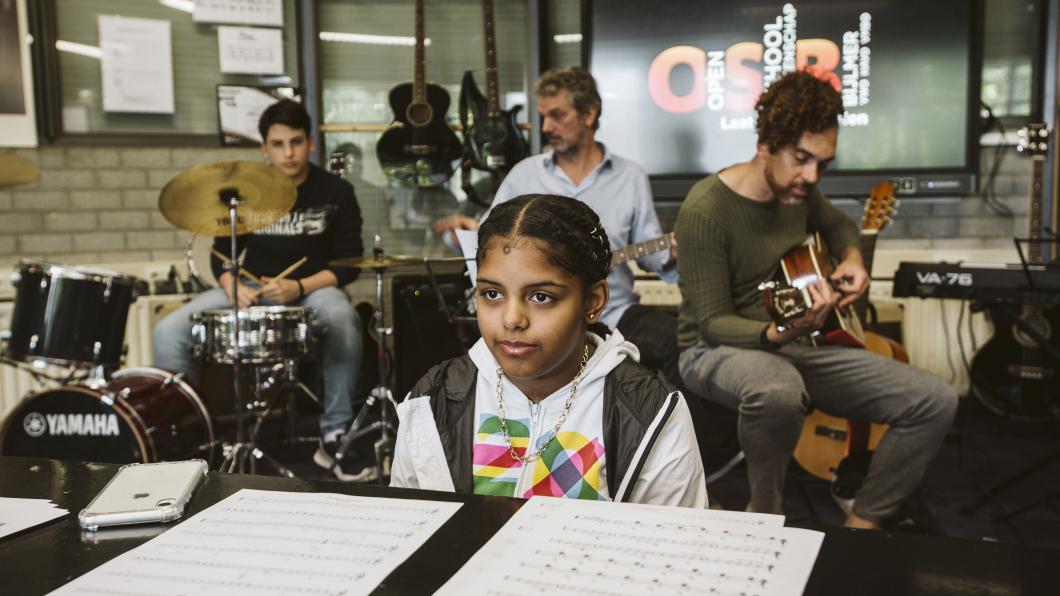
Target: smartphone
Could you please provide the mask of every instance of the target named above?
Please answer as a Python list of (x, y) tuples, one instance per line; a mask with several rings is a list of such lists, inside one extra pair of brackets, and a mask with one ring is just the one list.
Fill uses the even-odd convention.
[(103, 489), (78, 516), (80, 526), (89, 531), (105, 526), (166, 522), (180, 518), (196, 487), (207, 474), (208, 468), (206, 462), (200, 459), (182, 461), (123, 465)]

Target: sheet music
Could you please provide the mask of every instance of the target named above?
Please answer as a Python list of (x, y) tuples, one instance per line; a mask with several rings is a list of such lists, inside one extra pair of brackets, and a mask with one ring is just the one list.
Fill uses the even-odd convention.
[(225, 23), (254, 25), (283, 26), (283, 0), (196, 0), (193, 15), (193, 22)]
[(477, 230), (465, 230), (459, 229), (455, 231), (461, 252), (465, 258), (465, 262), (469, 272), (470, 280), (472, 286), (476, 286), (477, 272), (477, 264), (475, 260), (477, 249), (477, 240), (478, 234)]
[(57, 594), (228, 594), (368, 594), (458, 510), (462, 503), (364, 497), (333, 494), (278, 492), (243, 489), (138, 547), (115, 558), (53, 592)]
[(821, 532), (781, 527), (776, 516), (763, 517), (730, 512), (537, 497), (531, 499), (436, 594), (495, 594), (532, 596), (570, 594), (601, 596), (637, 594), (711, 594), (721, 596), (760, 596), (802, 593), (823, 539)]
[(278, 75), (284, 73), (284, 62), (282, 30), (244, 27), (218, 26), (219, 57), (220, 71), (224, 73)]
[(40, 525), (67, 514), (67, 510), (59, 507), (47, 499), (14, 498), (0, 497), (0, 538)]

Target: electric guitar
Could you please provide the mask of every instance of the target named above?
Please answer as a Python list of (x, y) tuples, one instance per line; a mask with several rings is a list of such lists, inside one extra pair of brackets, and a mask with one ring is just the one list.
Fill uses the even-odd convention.
[[(1060, 415), (1060, 363), (1053, 359), (1025, 327), (1030, 327), (1047, 344), (1060, 350), (1060, 308), (1047, 308), (1039, 305), (1023, 304), (1017, 313), (1014, 308), (1004, 304), (995, 304), (988, 308), (995, 327), (995, 334), (974, 356), (971, 368), (972, 390), (987, 406), (1003, 415), (1027, 419), (1057, 419)], [(1049, 132), (1045, 124), (1035, 123), (1021, 130), (1019, 149), (1030, 154), (1032, 159), (1032, 182), (1030, 196), (1027, 262), (1030, 266), (1042, 264), (1042, 204), (1043, 170), (1049, 143)]]
[[(805, 419), (798, 443), (793, 455), (799, 465), (812, 474), (826, 480), (835, 480), (832, 490), (845, 499), (853, 497), (868, 466), (870, 454), (886, 431), (886, 425), (853, 421), (828, 414), (816, 408)], [(893, 184), (886, 182), (876, 185), (867, 201), (861, 223), (860, 246), (866, 271), (871, 272), (877, 236), (891, 220), (897, 206)], [(908, 355), (899, 343), (869, 331), (863, 330), (855, 302), (854, 308), (832, 316), (844, 320), (852, 331), (861, 330), (857, 338), (861, 347), (884, 357), (908, 363)], [(795, 295), (781, 288), (782, 295), (789, 295), (788, 299), (781, 301), (794, 303), (790, 311), (783, 310), (783, 305), (772, 305), (781, 320), (790, 322), (808, 309), (809, 303), (804, 301), (802, 291)], [(840, 345), (851, 345), (844, 337)], [(826, 254), (818, 257), (830, 263)], [(825, 333), (823, 338), (826, 343), (829, 335)], [(795, 251), (810, 249), (801, 247)], [(864, 296), (859, 302), (868, 300)]]
[(498, 75), (492, 0), (483, 0), (484, 35), (485, 39), (486, 91), (485, 96), (479, 91), (471, 70), (465, 71), (459, 101), (459, 112), (465, 132), (465, 157), (474, 168), (501, 174), (506, 173), (519, 161), (529, 154), (529, 145), (519, 128), (516, 119), (523, 106), (517, 105), (508, 111), (500, 109)]
[(461, 142), (444, 120), (451, 100), (443, 87), (425, 81), (424, 0), (415, 0), (415, 50), (413, 82), (399, 84), (390, 91), (389, 102), (395, 117), (378, 141), (376, 149), (383, 171), (392, 178), (405, 185), (427, 188), (443, 184), (453, 174), (453, 162), (461, 157)]

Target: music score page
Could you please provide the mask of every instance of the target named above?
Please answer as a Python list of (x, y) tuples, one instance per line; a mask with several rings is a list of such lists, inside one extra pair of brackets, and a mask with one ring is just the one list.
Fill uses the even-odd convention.
[(162, 595), (193, 594), (368, 594), (458, 510), (462, 503), (350, 496), (334, 494), (278, 492), (243, 489), (134, 549), (119, 556), (56, 590), (54, 594), (158, 594)]
[(696, 594), (762, 596), (802, 594), (823, 539), (821, 532), (783, 527), (783, 516), (541, 497), (535, 497), (522, 507), (436, 594), (445, 595), (475, 594), (621, 596), (632, 594)]

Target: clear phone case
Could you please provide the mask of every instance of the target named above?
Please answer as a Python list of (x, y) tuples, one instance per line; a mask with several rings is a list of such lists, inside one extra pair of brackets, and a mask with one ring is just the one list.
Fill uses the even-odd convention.
[(78, 518), (81, 528), (92, 530), (105, 526), (166, 522), (180, 518), (195, 489), (207, 473), (208, 467), (205, 461), (197, 459), (184, 461), (124, 465), (120, 469), (88, 506), (80, 511)]

